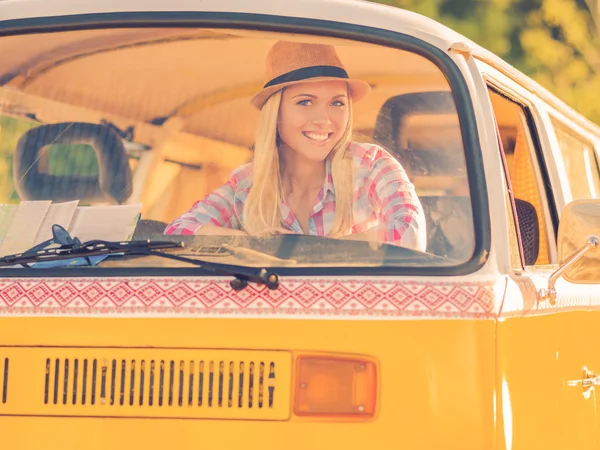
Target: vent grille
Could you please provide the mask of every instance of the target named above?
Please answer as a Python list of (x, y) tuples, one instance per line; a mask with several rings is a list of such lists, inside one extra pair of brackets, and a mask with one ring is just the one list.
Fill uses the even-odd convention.
[(135, 406), (189, 406), (211, 408), (273, 408), (275, 400), (276, 365), (274, 361), (222, 361), (206, 360), (195, 361), (115, 359), (99, 361), (95, 359), (73, 359), (47, 358), (45, 362), (44, 404), (100, 405)]
[[(106, 348), (4, 347), (0, 362), (0, 407), (3, 415), (78, 416), (97, 417), (215, 418), (234, 419), (285, 420), (290, 416), (291, 402), (292, 354), (284, 351)], [(8, 380), (10, 383), (10, 402), (7, 401)], [(8, 377), (8, 359), (10, 359), (10, 381)]]
[(0, 358), (0, 380), (1, 396), (0, 401), (2, 404), (6, 404), (8, 400), (8, 393), (9, 371), (9, 358), (5, 357), (4, 359)]

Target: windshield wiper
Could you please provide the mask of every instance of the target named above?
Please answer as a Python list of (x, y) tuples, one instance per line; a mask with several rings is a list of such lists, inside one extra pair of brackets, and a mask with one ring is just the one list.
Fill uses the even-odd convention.
[(19, 265), (29, 268), (29, 264), (41, 262), (63, 260), (75, 258), (84, 258), (91, 267), (90, 257), (110, 254), (147, 255), (171, 259), (192, 264), (206, 270), (224, 275), (230, 275), (236, 278), (229, 283), (234, 290), (242, 290), (251, 282), (263, 284), (272, 290), (279, 288), (279, 278), (278, 274), (265, 268), (257, 268), (240, 265), (206, 261), (162, 252), (157, 250), (180, 248), (184, 247), (184, 242), (160, 241), (130, 241), (116, 242), (100, 240), (93, 240), (82, 243), (76, 238), (71, 238), (67, 231), (57, 225), (53, 225), (53, 239), (46, 242), (59, 246), (41, 249), (39, 245), (25, 252), (0, 258), (0, 267)]

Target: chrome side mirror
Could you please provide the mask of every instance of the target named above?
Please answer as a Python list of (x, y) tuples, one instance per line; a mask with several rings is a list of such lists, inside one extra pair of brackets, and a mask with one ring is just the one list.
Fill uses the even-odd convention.
[(538, 290), (538, 301), (548, 300), (551, 305), (555, 305), (557, 295), (555, 287), (556, 281), (562, 276), (571, 283), (584, 284), (600, 284), (600, 241), (600, 200), (580, 200), (569, 203), (562, 212), (558, 234), (558, 251), (559, 267), (549, 278), (547, 288)]

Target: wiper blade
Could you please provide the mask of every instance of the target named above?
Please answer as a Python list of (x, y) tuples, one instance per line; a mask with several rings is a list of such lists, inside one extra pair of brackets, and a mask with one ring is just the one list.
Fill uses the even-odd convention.
[[(240, 265), (214, 262), (166, 253), (151, 250), (144, 254), (156, 256), (193, 264), (203, 269), (222, 274), (234, 276), (236, 278), (230, 282), (230, 286), (236, 291), (244, 289), (250, 282), (254, 282), (258, 284), (263, 284), (269, 289), (274, 290), (279, 287), (279, 276), (276, 272), (263, 268), (257, 268)], [(183, 242), (181, 242), (181, 247), (183, 247)]]
[(21, 265), (26, 267), (32, 263), (61, 260), (81, 257), (86, 258), (93, 256), (113, 254), (146, 254), (158, 249), (179, 248), (183, 247), (183, 243), (167, 241), (135, 241), (115, 242), (99, 240), (94, 240), (82, 243), (61, 245), (57, 247), (37, 249), (37, 247), (22, 253), (4, 256), (0, 258), (0, 267), (6, 266)]
[(279, 288), (279, 278), (278, 274), (265, 268), (259, 268), (201, 260), (162, 252), (157, 250), (184, 248), (184, 242), (162, 241), (128, 241), (118, 242), (99, 240), (93, 240), (82, 243), (76, 238), (71, 238), (67, 231), (55, 224), (52, 228), (59, 227), (61, 233), (66, 233), (66, 236), (57, 236), (55, 232), (55, 238), (52, 243), (68, 242), (57, 247), (41, 248), (39, 245), (25, 252), (0, 258), (0, 267), (19, 265), (29, 268), (29, 264), (40, 262), (53, 261), (76, 258), (84, 258), (91, 267), (90, 256), (117, 254), (148, 255), (171, 259), (192, 264), (206, 270), (221, 274), (236, 277), (229, 283), (234, 290), (242, 290), (251, 282), (263, 284), (272, 290)]

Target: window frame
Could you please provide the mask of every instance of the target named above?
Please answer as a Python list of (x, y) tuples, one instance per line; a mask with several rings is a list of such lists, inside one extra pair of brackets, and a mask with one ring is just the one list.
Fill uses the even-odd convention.
[[(505, 197), (508, 197), (508, 203), (506, 205), (509, 222), (507, 225), (511, 229), (508, 236), (510, 257), (511, 269), (522, 271), (526, 267), (523, 247), (520, 230), (516, 214), (516, 206), (514, 193), (510, 179), (505, 153), (503, 146), (499, 126), (494, 115), (494, 120), (496, 127), (496, 134), (498, 142), (498, 146), (500, 153), (502, 177), (503, 177), (503, 186)], [(518, 253), (519, 262), (513, 260), (514, 251), (511, 247), (515, 245)]]
[[(446, 78), (454, 95), (463, 139), (474, 222), (475, 244), (473, 253), (470, 259), (457, 265), (444, 267), (426, 266), (413, 267), (409, 266), (353, 267), (339, 266), (325, 269), (321, 267), (292, 269), (284, 267), (273, 267), (281, 276), (347, 276), (388, 275), (454, 276), (472, 274), (487, 264), (491, 247), (491, 221), (486, 179), (483, 164), (480, 133), (476, 117), (473, 98), (469, 88), (471, 74), (463, 67), (457, 64), (446, 50), (422, 39), (405, 33), (366, 26), (326, 20), (259, 14), (221, 12), (189, 12), (155, 11), (151, 12), (119, 12), (80, 14), (69, 16), (40, 17), (0, 21), (0, 36), (86, 29), (125, 27), (184, 27), (245, 28), (264, 31), (289, 32), (344, 38), (411, 51), (426, 58), (435, 64)], [(26, 271), (11, 269), (0, 269), (0, 277), (67, 277), (154, 276), (192, 276), (212, 274), (197, 268), (142, 268), (114, 269), (97, 267), (91, 273), (89, 269), (71, 269), (67, 272), (60, 269), (30, 269)]]
[[(483, 78), (488, 96), (491, 91), (514, 103), (522, 110), (533, 149), (532, 156), (535, 169), (535, 175), (547, 229), (548, 264), (557, 264), (558, 256), (556, 242), (558, 230), (558, 211), (553, 180), (548, 167), (549, 163), (543, 143), (543, 135), (548, 133), (548, 128), (543, 121), (543, 111), (539, 107), (541, 100), (537, 99), (522, 86), (509, 79), (506, 81), (489, 73), (484, 73)], [(499, 128), (497, 124), (497, 134), (501, 153), (503, 175), (510, 198), (512, 209), (508, 215), (513, 218), (518, 241), (521, 263), (522, 267), (514, 270), (526, 270), (525, 262), (513, 191), (501, 141)], [(496, 115), (492, 107), (492, 113), (497, 123)], [(516, 89), (510, 85), (516, 85)]]

